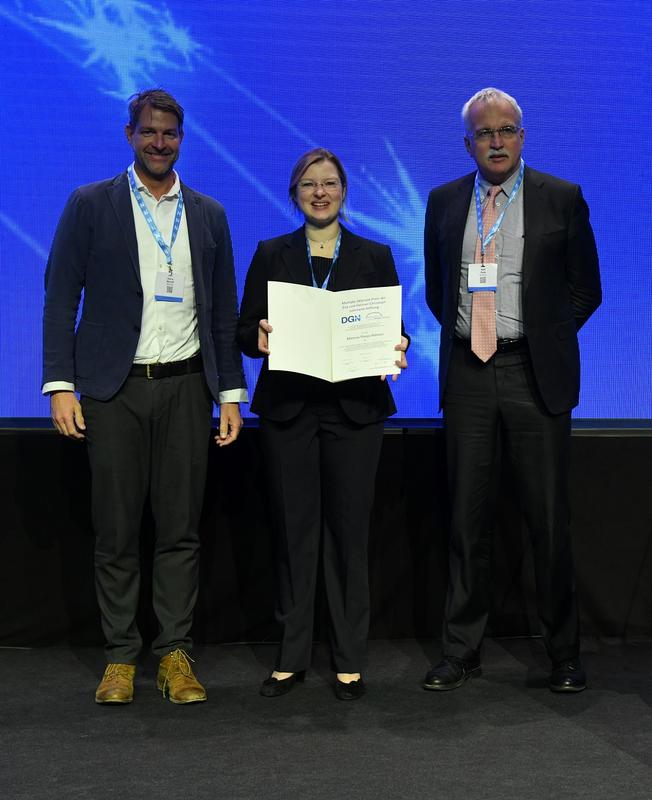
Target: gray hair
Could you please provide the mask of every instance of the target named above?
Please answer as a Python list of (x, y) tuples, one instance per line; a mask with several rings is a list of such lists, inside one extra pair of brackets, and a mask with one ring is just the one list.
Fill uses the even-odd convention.
[(508, 102), (513, 108), (516, 113), (518, 126), (522, 125), (522, 111), (514, 97), (499, 89), (491, 87), (487, 87), (475, 93), (463, 106), (461, 113), (465, 131), (469, 132), (468, 124), (469, 122), (470, 109), (473, 104), (477, 102), (489, 103), (502, 100)]

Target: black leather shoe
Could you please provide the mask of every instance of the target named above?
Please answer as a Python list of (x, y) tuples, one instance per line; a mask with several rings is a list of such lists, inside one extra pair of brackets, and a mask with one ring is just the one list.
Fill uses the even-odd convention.
[(556, 664), (551, 671), (549, 687), (551, 691), (561, 693), (575, 693), (583, 691), (586, 687), (586, 675), (580, 659), (576, 658), (563, 661)]
[(287, 693), (295, 686), (297, 682), (303, 682), (305, 678), (305, 672), (296, 672), (289, 677), (284, 679), (277, 679), (271, 675), (266, 679), (262, 683), (259, 690), (259, 694), (265, 697), (275, 697), (283, 695)]
[(358, 699), (364, 695), (366, 691), (366, 687), (362, 678), (346, 683), (343, 682), (336, 678), (334, 688), (335, 696), (340, 700), (346, 701)]
[(427, 673), (422, 687), (427, 690), (445, 691), (455, 689), (461, 687), (465, 681), (472, 677), (480, 676), (481, 672), (480, 661), (467, 661), (452, 657), (445, 657)]

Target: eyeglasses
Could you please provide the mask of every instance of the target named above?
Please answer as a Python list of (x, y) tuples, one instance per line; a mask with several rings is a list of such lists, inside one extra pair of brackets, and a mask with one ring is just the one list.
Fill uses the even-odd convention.
[(327, 192), (331, 192), (336, 191), (341, 188), (341, 180), (334, 178), (319, 182), (311, 180), (300, 180), (297, 185), (300, 191), (307, 193), (314, 192), (318, 187), (322, 187)]
[(489, 141), (493, 138), (495, 134), (498, 134), (502, 139), (507, 140), (514, 138), (521, 129), (520, 127), (509, 125), (494, 129), (485, 128), (475, 131), (473, 135), (476, 140), (481, 141)]

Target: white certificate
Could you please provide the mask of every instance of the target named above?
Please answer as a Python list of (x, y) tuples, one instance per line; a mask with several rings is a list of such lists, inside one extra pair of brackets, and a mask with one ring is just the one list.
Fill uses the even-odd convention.
[(401, 371), (394, 362), (401, 356), (394, 348), (401, 340), (401, 286), (359, 289), (332, 292), (302, 285), (270, 281), (268, 285), (268, 319), (274, 330), (269, 335), (269, 369), (296, 372), (334, 382), (360, 377), (397, 374)]

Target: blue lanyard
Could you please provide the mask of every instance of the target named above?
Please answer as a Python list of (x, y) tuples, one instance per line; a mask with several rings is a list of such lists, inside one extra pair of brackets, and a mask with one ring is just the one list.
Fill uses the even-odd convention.
[(137, 186), (133, 172), (133, 167), (131, 164), (128, 169), (128, 173), (131, 189), (136, 199), (140, 209), (149, 227), (151, 232), (165, 256), (169, 271), (172, 272), (172, 248), (176, 240), (180, 225), (183, 209), (183, 197), (180, 189), (179, 196), (172, 232), (170, 246), (166, 244), (161, 233), (143, 199)]
[(474, 186), (477, 218), (477, 229), (481, 244), (482, 260), (484, 264), (484, 255), (486, 247), (492, 240), (500, 228), (507, 209), (514, 199), (520, 188), (523, 180), (524, 170), (524, 162), (521, 158), (518, 177), (515, 183), (503, 210), (490, 230), (485, 238), (483, 235), (482, 203), (479, 186), (479, 173), (476, 173)]
[(335, 245), (332, 263), (327, 275), (321, 286), (317, 283), (313, 267), (309, 241), (306, 236), (307, 255), (312, 278), (312, 284), (314, 288), (325, 289), (327, 286), (334, 267), (339, 255), (341, 240), (341, 230), (340, 232)]

